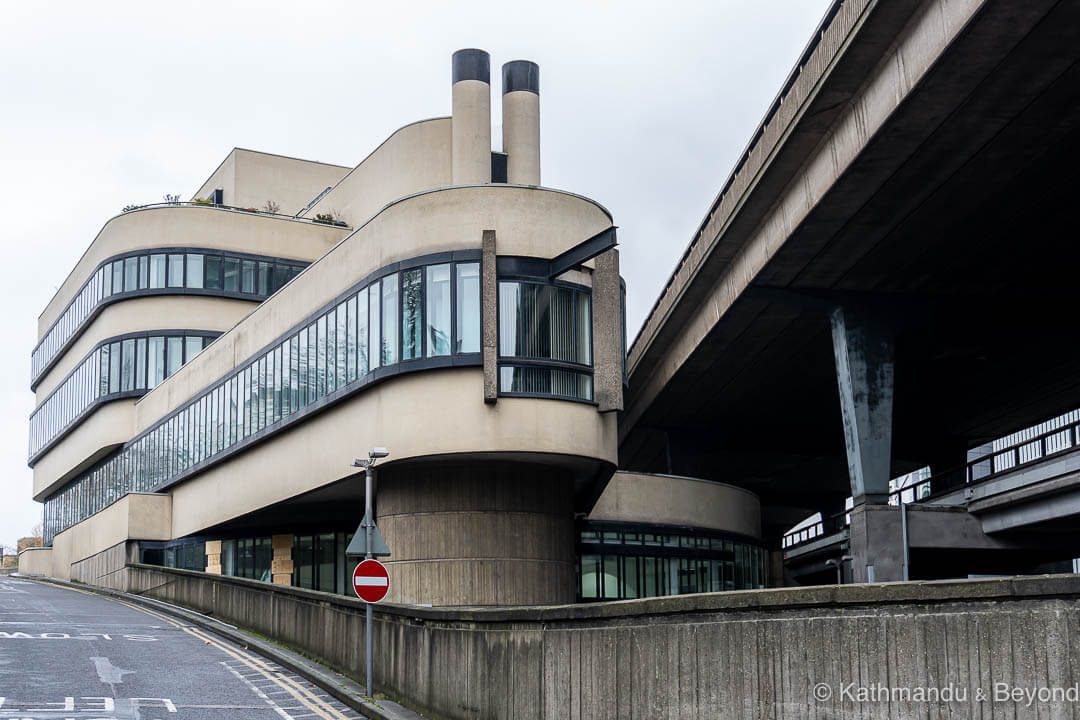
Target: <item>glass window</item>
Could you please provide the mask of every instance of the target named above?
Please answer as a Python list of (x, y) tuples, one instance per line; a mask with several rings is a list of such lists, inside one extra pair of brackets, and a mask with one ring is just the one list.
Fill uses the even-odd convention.
[(204, 264), (204, 287), (207, 289), (222, 289), (221, 268), (221, 262), (222, 258), (219, 256), (207, 255)]
[(316, 393), (316, 399), (323, 397), (326, 393), (327, 389), (327, 317), (324, 315), (317, 320), (316, 325), (317, 329), (316, 344), (316, 377), (315, 381)]
[(357, 377), (362, 377), (367, 374), (369, 367), (368, 361), (369, 353), (369, 335), (368, 331), (369, 323), (368, 303), (369, 291), (365, 289), (358, 294), (356, 299), (357, 333), (357, 358), (356, 362), (357, 372)]
[(422, 357), (422, 350), (423, 336), (421, 311), (422, 303), (422, 270), (418, 268), (411, 270), (407, 270), (401, 273), (402, 302), (402, 315), (401, 319), (402, 337), (402, 359), (407, 360)]
[(223, 290), (230, 292), (240, 292), (240, 259), (232, 257), (225, 257), (222, 262), (223, 268)]
[(123, 282), (123, 261), (116, 261), (112, 263), (112, 286), (114, 294), (122, 292), (124, 287)]
[(166, 378), (177, 372), (183, 364), (183, 338), (174, 336), (167, 338), (167, 369)]
[(187, 336), (185, 339), (185, 362), (190, 362), (203, 348), (203, 338), (199, 336)]
[(139, 289), (146, 289), (148, 286), (148, 257), (144, 255), (139, 257), (139, 280), (138, 285)]
[(260, 261), (258, 264), (258, 283), (257, 290), (259, 295), (266, 296), (270, 294), (270, 284), (272, 267), (269, 263)]
[(147, 338), (138, 338), (136, 344), (136, 389), (143, 390), (147, 389), (147, 367), (146, 363), (147, 347)]
[(346, 306), (346, 355), (347, 359), (346, 364), (346, 382), (351, 383), (357, 378), (357, 360), (356, 356), (357, 348), (357, 298), (354, 296), (347, 301)]
[(457, 280), (456, 295), (457, 306), (456, 319), (456, 352), (463, 353), (480, 352), (480, 263), (464, 263), (456, 265)]
[[(109, 297), (112, 293), (112, 275), (111, 264), (107, 264), (99, 271), (102, 282), (102, 298)], [(54, 333), (56, 329), (55, 328), (50, 333), (49, 337), (52, 341), (56, 336)], [(50, 350), (54, 350), (56, 348), (50, 343)]]
[(110, 360), (109, 381), (109, 390), (110, 394), (120, 392), (121, 386), (121, 347), (119, 342), (110, 343), (110, 349), (109, 356)]
[(166, 256), (163, 254), (155, 254), (150, 256), (150, 288), (164, 288), (166, 277)]
[(170, 254), (168, 257), (168, 287), (183, 287), (184, 283), (184, 254)]
[(289, 413), (295, 412), (300, 407), (299, 400), (299, 334), (290, 338), (289, 345)]
[(256, 265), (255, 261), (249, 260), (242, 260), (242, 276), (241, 291), (245, 293), (254, 293), (255, 289), (255, 271)]
[(378, 368), (381, 360), (380, 343), (380, 324), (381, 313), (380, 306), (381, 291), (379, 282), (375, 282), (368, 288), (369, 308), (369, 366), (371, 370)]
[(334, 537), (332, 533), (318, 535), (317, 552), (317, 590), (334, 593), (335, 587), (335, 548)]
[(99, 374), (100, 382), (98, 396), (102, 397), (109, 394), (109, 382), (111, 362), (110, 359), (110, 345), (104, 345), (99, 349), (100, 357), (100, 367)]
[(397, 321), (398, 311), (398, 276), (394, 274), (382, 278), (382, 320), (381, 345), (382, 365), (389, 365), (398, 362), (398, 349), (399, 345)]
[(451, 333), (450, 323), (451, 305), (450, 270), (449, 264), (427, 266), (426, 271), (426, 318), (425, 327), (426, 353), (428, 357), (448, 355), (450, 351)]
[(347, 341), (347, 312), (346, 303), (337, 305), (335, 316), (336, 320), (336, 326), (334, 334), (336, 347), (334, 352), (336, 369), (335, 387), (339, 388), (344, 387), (346, 380), (346, 360), (348, 352)]
[(165, 361), (164, 354), (164, 337), (160, 336), (153, 336), (149, 338), (148, 351), (148, 388), (152, 389), (162, 382), (164, 378)]
[(202, 288), (204, 279), (204, 255), (192, 253), (187, 255), (187, 271), (186, 280), (188, 288)]
[(308, 401), (308, 384), (309, 380), (308, 371), (308, 328), (306, 327), (300, 331), (298, 341), (298, 382), (299, 396), (298, 401), (301, 408), (307, 405)]
[(278, 263), (274, 266), (273, 275), (273, 280), (271, 286), (271, 292), (275, 292), (286, 284), (290, 278), (289, 267), (286, 265)]
[(124, 260), (124, 292), (130, 292), (136, 290), (138, 286), (138, 257), (129, 257)]

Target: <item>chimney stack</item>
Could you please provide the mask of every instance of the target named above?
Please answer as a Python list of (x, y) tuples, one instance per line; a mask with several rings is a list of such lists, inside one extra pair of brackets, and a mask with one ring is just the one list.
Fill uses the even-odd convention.
[(507, 182), (511, 184), (540, 185), (539, 73), (538, 64), (529, 61), (515, 60), (504, 64), (502, 68), (502, 86), (503, 150), (507, 155)]
[(478, 49), (461, 49), (452, 55), (452, 184), (478, 184), (491, 182), (490, 64), (489, 53)]

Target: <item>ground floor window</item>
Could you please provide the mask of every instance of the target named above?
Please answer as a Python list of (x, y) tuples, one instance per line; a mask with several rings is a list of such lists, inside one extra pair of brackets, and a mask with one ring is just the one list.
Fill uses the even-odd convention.
[(600, 523), (585, 523), (580, 532), (578, 551), (578, 600), (630, 599), (701, 592), (762, 588), (765, 584), (765, 549), (746, 540), (693, 530), (666, 529), (653, 526), (615, 525)]
[(222, 575), (242, 577), (271, 583), (272, 547), (270, 536), (223, 540), (221, 554)]

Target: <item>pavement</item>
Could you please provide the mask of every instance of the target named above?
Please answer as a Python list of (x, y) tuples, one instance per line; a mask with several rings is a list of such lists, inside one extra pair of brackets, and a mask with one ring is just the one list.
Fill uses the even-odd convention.
[(120, 593), (102, 594), (70, 585), (36, 582), (17, 577), (0, 576), (0, 720), (49, 720), (67, 718), (86, 720), (256, 720), (269, 719), (286, 720), (420, 717), (393, 704), (373, 703), (362, 698), (362, 689), (350, 680), (291, 652), (190, 611)]

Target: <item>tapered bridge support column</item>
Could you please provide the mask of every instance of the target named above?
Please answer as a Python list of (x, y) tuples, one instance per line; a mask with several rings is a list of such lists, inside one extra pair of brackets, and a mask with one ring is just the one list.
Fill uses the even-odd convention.
[(855, 582), (895, 581), (903, 579), (903, 554), (902, 539), (897, 532), (899, 509), (887, 506), (890, 488), (894, 377), (894, 341), (889, 330), (857, 310), (840, 306), (831, 313), (831, 327), (851, 489), (854, 505), (851, 515), (850, 539), (851, 575)]
[(831, 313), (832, 335), (851, 489), (855, 506), (866, 503), (884, 503), (888, 501), (891, 459), (894, 369), (894, 345), (891, 333), (858, 312), (840, 306)]

